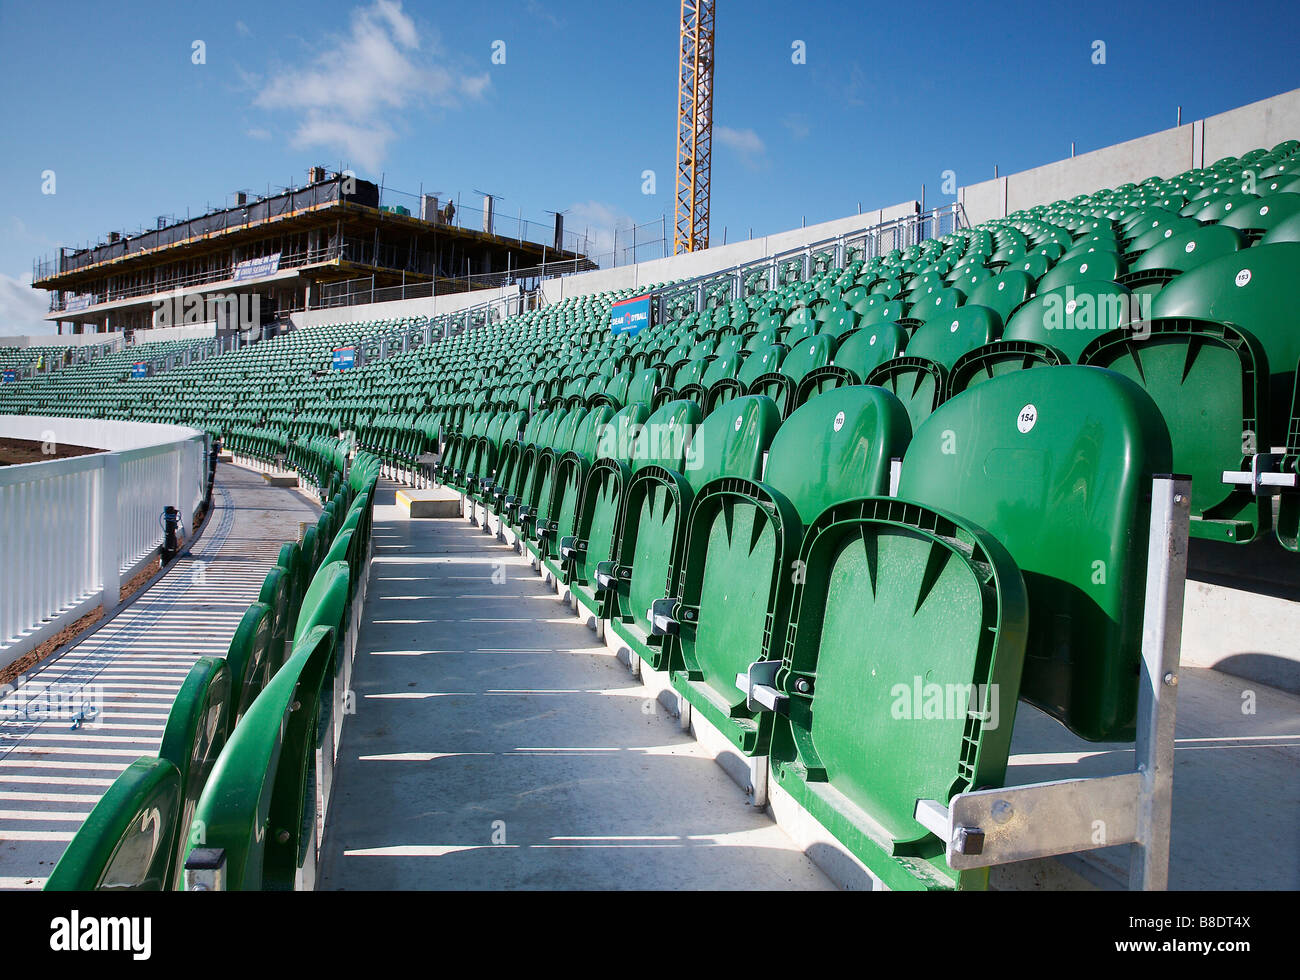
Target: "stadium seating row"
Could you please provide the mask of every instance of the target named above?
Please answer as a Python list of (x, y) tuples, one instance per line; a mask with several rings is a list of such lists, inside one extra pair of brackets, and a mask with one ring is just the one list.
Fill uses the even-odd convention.
[[(770, 759), (772, 777), (890, 887), (980, 887), (988, 872), (953, 864), (952, 846), (923, 823), (917, 807), (1001, 783), (1018, 699), (1030, 702), (1088, 740), (1140, 740), (1140, 667), (1151, 528), (1166, 473), (1190, 474), (1190, 500), (1179, 494), (1194, 536), (1242, 544), (1270, 534), (1297, 550), (1300, 413), (1295, 384), (1300, 338), (1285, 305), (1300, 259), (1300, 141), (1190, 171), (1051, 203), (880, 255), (823, 252), (767, 270), (714, 276), (702, 286), (656, 284), (661, 319), (641, 332), (610, 334), (610, 308), (632, 290), (575, 298), (432, 343), (411, 344), (350, 371), (328, 371), (329, 351), (366, 333), (359, 324), (303, 330), (151, 379), (144, 405), (125, 381), (78, 393), (74, 412), (160, 416), (227, 434), (232, 450), (262, 461), (284, 460), (328, 496), (352, 442), (390, 473), (445, 481), (539, 564), (746, 757)], [(23, 382), (4, 395), (3, 410), (48, 410), (49, 390)]]
[[(1109, 371), (1069, 365), (1005, 375), (946, 402), (912, 433), (904, 404), (885, 388), (850, 384), (814, 396), (782, 422), (776, 401), (765, 395), (741, 395), (704, 416), (696, 403), (678, 399), (647, 415), (644, 407), (575, 409), (498, 468), (507, 484), (496, 484), (488, 465), (462, 486), (650, 668), (669, 672), (674, 688), (744, 755), (772, 757), (775, 776), (891, 887), (977, 884), (978, 873), (955, 874), (942, 865), (943, 843), (927, 836), (911, 815), (916, 802), (1000, 782), (1018, 697), (1030, 701), (1088, 739), (1133, 740), (1152, 477), (1169, 470), (1172, 448), (1157, 406), (1139, 386)], [(966, 693), (941, 724), (900, 725), (892, 707), (901, 687), (910, 699), (914, 686)], [(896, 496), (890, 496), (891, 460), (903, 457)], [(755, 695), (755, 669), (767, 695)], [(887, 828), (886, 842), (865, 827)]]
[[(158, 755), (137, 759), (116, 780), (90, 813), (48, 879), (45, 890), (169, 890), (182, 887), (187, 858), (200, 881), (228, 889), (288, 889), (310, 883), (319, 827), (328, 804), (335, 749), (342, 725), (341, 696), (348, 683), (358, 622), (370, 553), (372, 499), (378, 476), (378, 459), (360, 454), (328, 501), (317, 524), (307, 528), (301, 542), (286, 542), (258, 597), (241, 619), (225, 658), (203, 657), (192, 666), (170, 711)], [(205, 855), (222, 852), (221, 881), (212, 881)]]
[[(1152, 486), (1157, 473), (1191, 471), (1193, 534), (1249, 542), (1272, 525), (1272, 499), (1224, 471), (1259, 470), (1257, 446), (1287, 446), (1277, 476), (1295, 475), (1294, 378), (1300, 338), (1284, 312), (1288, 276), (1299, 270), (1300, 194), (1284, 186), (1260, 197), (1239, 192), (1246, 171), (1279, 166), (1257, 153), (1198, 188), (1122, 189), (997, 223), (870, 263), (684, 316), (631, 341), (609, 340), (597, 362), (545, 377), (531, 389), (531, 417), (508, 382), (460, 416), (435, 475), (461, 490), (652, 669), (668, 671), (679, 694), (747, 755), (771, 755), (773, 775), (891, 887), (973, 886), (979, 876), (946, 866), (943, 846), (914, 815), (918, 803), (1000, 783), (1017, 696), (1038, 706), (1089, 740), (1134, 740)], [(952, 712), (949, 726), (898, 726), (895, 699), (908, 685), (981, 693), (975, 710)], [(888, 495), (892, 457), (902, 457), (895, 497)], [(1283, 543), (1295, 548), (1286, 512), (1276, 528)]]

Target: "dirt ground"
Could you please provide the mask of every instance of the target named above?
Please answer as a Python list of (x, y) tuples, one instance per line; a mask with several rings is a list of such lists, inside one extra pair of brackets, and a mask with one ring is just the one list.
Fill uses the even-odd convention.
[(7, 438), (0, 438), (0, 466), (22, 464), (74, 457), (104, 452), (102, 449), (59, 443), (55, 443), (53, 453), (44, 452), (45, 445), (42, 441)]

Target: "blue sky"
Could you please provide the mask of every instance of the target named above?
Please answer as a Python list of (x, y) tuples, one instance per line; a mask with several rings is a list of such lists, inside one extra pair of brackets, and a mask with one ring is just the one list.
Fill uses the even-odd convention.
[[(546, 220), (545, 210), (566, 209), (569, 229), (588, 227), (605, 244), (613, 227), (672, 218), (679, 0), (576, 2), (501, 0), (479, 3), (353, 2), (44, 4), (0, 0), (0, 62), (5, 136), (0, 164), (0, 333), (31, 332), (46, 299), (24, 286), (34, 257), (177, 215), (225, 202), (235, 189), (302, 184), (309, 165), (340, 166), (404, 191), (435, 190), (471, 201), (475, 187), (502, 195), (498, 213)], [(942, 171), (952, 169), (962, 185), (1068, 156), (1071, 139), (1082, 152), (1174, 125), (1178, 104), (1189, 121), (1300, 86), (1300, 5), (1290, 2), (1208, 6), (1168, 3), (863, 4), (719, 0), (716, 68), (712, 227), (714, 241), (776, 231), (917, 197), (924, 181), (928, 203), (938, 203)], [(657, 194), (642, 194), (642, 172), (656, 173)], [(1106, 42), (1106, 64), (1092, 63), (1094, 40)], [(54, 170), (55, 194), (42, 194), (43, 173)], [(806, 46), (806, 64), (791, 61), (794, 41)], [(496, 41), (504, 42), (505, 64), (492, 63)], [(203, 41), (203, 64), (194, 64), (194, 41)]]

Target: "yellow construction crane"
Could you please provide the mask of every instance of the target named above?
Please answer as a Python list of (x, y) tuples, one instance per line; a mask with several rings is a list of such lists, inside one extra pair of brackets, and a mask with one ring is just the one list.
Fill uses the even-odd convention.
[(707, 248), (709, 243), (710, 170), (714, 55), (715, 0), (682, 0), (680, 39), (680, 67), (678, 108), (674, 254)]

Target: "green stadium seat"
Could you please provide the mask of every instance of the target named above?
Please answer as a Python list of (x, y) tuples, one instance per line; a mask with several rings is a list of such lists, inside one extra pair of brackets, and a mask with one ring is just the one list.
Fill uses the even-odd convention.
[(696, 489), (721, 476), (736, 476), (752, 480), (758, 477), (763, 455), (781, 421), (775, 403), (764, 395), (751, 395), (729, 401), (700, 423), (691, 438), (681, 471), (657, 465), (645, 465), (635, 471), (625, 490), (624, 515), (610, 564), (600, 572), (609, 597), (608, 618), (612, 631), (655, 670), (669, 669), (661, 636), (654, 634), (651, 605), (663, 599), (670, 584), (676, 580), (690, 508)]
[(771, 399), (783, 418), (794, 408), (794, 397), (799, 383), (809, 372), (829, 364), (836, 348), (836, 339), (823, 333), (807, 338), (791, 349), (775, 369), (754, 378), (747, 388), (748, 395), (762, 395)]
[(274, 652), (271, 647), (273, 636), (273, 613), (266, 604), (259, 602), (249, 607), (241, 619), (232, 638), (226, 658), (226, 663), (229, 670), (231, 691), (226, 722), (228, 728), (234, 727), (269, 679)]
[(945, 802), (963, 790), (1001, 785), (1009, 752), (1017, 692), (1089, 738), (1131, 738), (1136, 704), (1144, 578), (1151, 475), (1170, 464), (1168, 439), (1156, 408), (1138, 387), (1106, 371), (1070, 366), (1001, 376), (945, 403), (914, 435), (904, 460), (898, 498), (862, 498), (833, 505), (810, 524), (800, 552), (806, 578), (794, 588), (789, 642), (775, 684), (785, 700), (772, 733), (772, 765), (777, 783), (892, 889), (972, 888), (987, 885), (987, 869), (955, 872), (945, 864), (944, 845), (916, 820), (915, 805), (926, 798)]
[(932, 319), (916, 331), (903, 354), (880, 364), (866, 376), (865, 383), (882, 387), (892, 392), (906, 408), (913, 430), (946, 398), (948, 372), (961, 356), (990, 342), (998, 330), (999, 320), (995, 312), (982, 306), (968, 305), (951, 311), (941, 318)]
[(699, 406), (691, 401), (679, 400), (663, 406), (648, 416), (641, 427), (633, 430), (630, 442), (612, 448), (616, 453), (620, 447), (626, 455), (606, 455), (611, 447), (602, 447), (602, 456), (591, 465), (584, 482), (573, 535), (559, 537), (559, 554), (565, 565), (565, 582), (588, 609), (603, 613), (611, 584), (610, 565), (623, 521), (627, 487), (636, 472), (646, 468), (656, 468), (679, 473), (683, 468), (687, 446), (692, 432), (702, 418)]
[(169, 874), (167, 889), (180, 888), (181, 867), (191, 832), (191, 821), (199, 798), (228, 737), (229, 703), (231, 696), (231, 676), (225, 661), (212, 657), (199, 658), (190, 670), (169, 712), (158, 756), (171, 763), (179, 773), (182, 801), (174, 842), (173, 862)]
[(1221, 224), (1199, 227), (1164, 239), (1141, 253), (1130, 266), (1130, 270), (1118, 281), (1135, 292), (1156, 292), (1179, 274), (1221, 255), (1237, 251), (1244, 246), (1243, 236), (1232, 228)]
[(691, 503), (680, 575), (671, 594), (677, 600), (668, 615), (667, 661), (674, 665), (673, 686), (745, 755), (766, 755), (772, 715), (747, 708), (745, 693), (737, 690), (737, 674), (745, 674), (753, 661), (779, 661), (786, 636), (790, 590), (801, 575), (796, 560), (805, 524), (830, 505), (861, 493), (888, 495), (891, 461), (904, 453), (911, 432), (903, 406), (883, 389), (850, 385), (820, 394), (792, 413), (772, 439), (762, 481), (731, 474), (702, 484)]
[(616, 414), (607, 404), (587, 413), (577, 426), (568, 448), (557, 447), (548, 478), (541, 488), (535, 523), (535, 548), (530, 541), (529, 548), (539, 560), (558, 559), (558, 540), (571, 533), (583, 483), (601, 437), (613, 419), (619, 418), (625, 431), (630, 424), (644, 419), (646, 412), (644, 405), (633, 406), (630, 412)]
[[(330, 627), (316, 626), (300, 634), (293, 653), (231, 733), (228, 742), (218, 758), (195, 810), (194, 818), (206, 829), (201, 846), (225, 851), (227, 890), (286, 890), (294, 888), (309, 849), (316, 845), (314, 821), (308, 818), (314, 810), (316, 786), (310, 777), (322, 694), (326, 687), (335, 635)], [(192, 841), (187, 857), (196, 846)]]
[(97, 803), (53, 869), (43, 889), (47, 891), (163, 891), (172, 887), (177, 835), (184, 806), (182, 779), (175, 766), (165, 759), (144, 757), (135, 761), (117, 778)]
[(1300, 244), (1255, 245), (1214, 259), (1180, 275), (1162, 289), (1153, 302), (1153, 318), (1141, 337), (1123, 331), (1098, 337), (1083, 353), (1083, 362), (1121, 373), (1142, 385), (1161, 408), (1173, 438), (1175, 466), (1192, 476), (1192, 536), (1246, 544), (1272, 527), (1272, 500), (1238, 484), (1224, 484), (1223, 472), (1249, 470), (1248, 457), (1286, 443), (1296, 364), (1300, 359), (1300, 333), (1291, 327), (1289, 318), (1291, 285), (1300, 262)]
[(999, 327), (1008, 322), (1016, 309), (1026, 301), (1034, 292), (1034, 281), (1024, 271), (1008, 270), (982, 281), (969, 295), (966, 300), (966, 305), (987, 307), (998, 315)]

